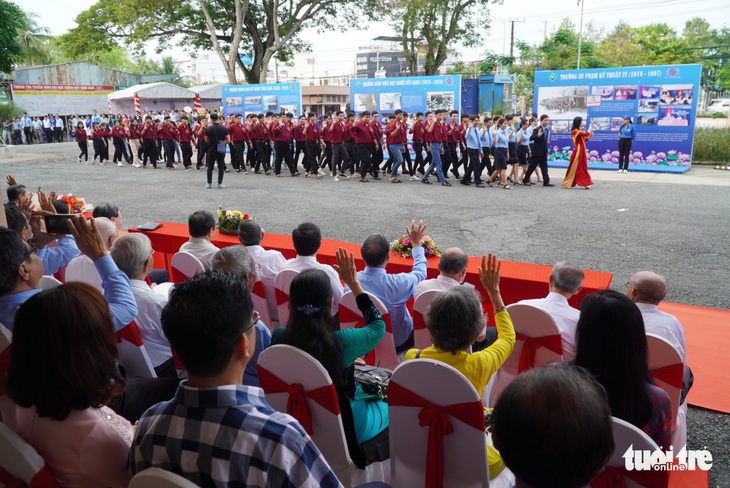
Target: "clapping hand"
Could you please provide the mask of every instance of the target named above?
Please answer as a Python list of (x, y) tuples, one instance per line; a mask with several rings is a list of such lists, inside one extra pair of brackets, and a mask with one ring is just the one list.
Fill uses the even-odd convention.
[(421, 220), (417, 226), (414, 219), (412, 221), (410, 227), (406, 226), (406, 233), (408, 236), (413, 247), (421, 246), (423, 237), (427, 226)]
[(355, 296), (364, 293), (357, 276), (357, 271), (353, 254), (348, 252), (345, 248), (339, 248), (336, 254), (337, 264), (333, 266), (346, 286), (350, 288)]
[(52, 200), (47, 197), (43, 191), (38, 191), (38, 197), (39, 203), (44, 215), (48, 214), (53, 215), (57, 214), (55, 207), (51, 204)]

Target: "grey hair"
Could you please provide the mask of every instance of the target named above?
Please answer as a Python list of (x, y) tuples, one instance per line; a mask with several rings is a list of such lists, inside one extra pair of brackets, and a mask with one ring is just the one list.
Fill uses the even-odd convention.
[(142, 273), (146, 262), (149, 258), (152, 252), (152, 248), (150, 240), (146, 235), (139, 233), (130, 233), (121, 236), (114, 241), (110, 250), (110, 254), (117, 266), (128, 278), (132, 279)]
[(483, 313), (480, 298), (476, 291), (466, 287), (456, 286), (436, 295), (425, 315), (425, 322), (434, 342), (434, 346), (443, 351), (447, 351), (455, 354), (465, 349), (472, 344), (481, 332), (486, 323), (486, 318)]
[(582, 285), (584, 278), (584, 274), (582, 270), (574, 264), (567, 262), (559, 262), (554, 265), (551, 275), (554, 287), (561, 291), (573, 294), (579, 291)]
[(105, 243), (106, 244), (112, 236), (118, 236), (118, 230), (115, 223), (106, 217), (95, 217), (94, 220), (95, 224)]
[(240, 277), (245, 278), (249, 276), (253, 270), (253, 261), (247, 249), (241, 245), (222, 247), (214, 256), (211, 263), (211, 270), (219, 270), (232, 273)]

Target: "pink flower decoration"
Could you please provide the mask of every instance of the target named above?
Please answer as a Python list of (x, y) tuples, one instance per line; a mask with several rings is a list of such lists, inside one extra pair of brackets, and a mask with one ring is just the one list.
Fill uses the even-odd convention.
[(411, 243), (409, 238), (407, 237), (403, 239), (402, 244), (405, 246), (409, 246)]

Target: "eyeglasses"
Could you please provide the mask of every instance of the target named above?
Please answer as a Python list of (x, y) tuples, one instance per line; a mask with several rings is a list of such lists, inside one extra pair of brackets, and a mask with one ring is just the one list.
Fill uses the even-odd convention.
[(625, 288), (630, 289), (635, 289), (631, 284), (630, 282), (626, 282), (625, 287)]
[(37, 254), (38, 250), (39, 250), (37, 246), (33, 244), (29, 244), (29, 248), (27, 252), (24, 256), (22, 260), (22, 262), (24, 262), (28, 260), (32, 254)]
[(255, 264), (252, 271), (258, 273), (261, 268), (261, 265), (259, 264)]
[(242, 335), (252, 328), (260, 319), (260, 316), (258, 312), (254, 311), (252, 316), (252, 320), (250, 324), (242, 330), (241, 336)]

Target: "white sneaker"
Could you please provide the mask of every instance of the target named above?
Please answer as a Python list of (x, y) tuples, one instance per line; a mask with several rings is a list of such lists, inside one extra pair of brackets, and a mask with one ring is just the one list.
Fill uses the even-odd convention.
[(324, 176), (326, 174), (324, 170), (321, 168), (318, 169), (318, 174), (322, 176)]
[(339, 180), (338, 176), (336, 175), (333, 177), (333, 181), (338, 182)]
[(76, 158), (78, 159), (78, 163), (81, 163), (82, 161), (81, 157), (78, 157), (80, 158)]
[(621, 169), (620, 169), (616, 172), (619, 174), (620, 174), (624, 171)]
[(418, 176), (414, 175), (410, 177), (410, 180), (413, 181), (418, 181), (420, 178)]
[(121, 167), (123, 166), (123, 164), (120, 160), (120, 162), (118, 162), (118, 166)]
[(135, 164), (134, 167), (136, 168), (140, 168), (141, 166), (141, 164)]
[(625, 168), (623, 171), (624, 174), (627, 174), (628, 172)]

